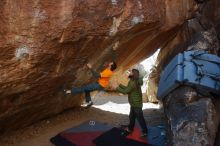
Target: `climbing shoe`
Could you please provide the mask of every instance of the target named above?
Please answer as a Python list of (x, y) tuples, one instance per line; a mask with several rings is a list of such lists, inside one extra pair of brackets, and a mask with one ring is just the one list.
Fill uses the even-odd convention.
[(123, 129), (123, 131), (121, 133), (121, 135), (126, 137), (127, 136), (133, 132), (127, 128)]
[(87, 102), (86, 102), (81, 105), (82, 107), (87, 108), (92, 106), (93, 104), (93, 102), (91, 101)]

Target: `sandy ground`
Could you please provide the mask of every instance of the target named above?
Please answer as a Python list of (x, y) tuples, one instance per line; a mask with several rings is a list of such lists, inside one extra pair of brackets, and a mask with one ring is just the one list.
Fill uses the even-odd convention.
[[(29, 127), (0, 136), (0, 146), (52, 146), (49, 139), (57, 134), (62, 131), (69, 128), (80, 124), (86, 121), (91, 120), (108, 123), (118, 127), (121, 124), (127, 124), (128, 120), (129, 106), (127, 102), (127, 97), (118, 95), (110, 96), (104, 93), (100, 92), (95, 96), (93, 98), (94, 104), (95, 105), (88, 109), (71, 109), (64, 112), (54, 117), (49, 118), (43, 121), (37, 123)], [(160, 123), (164, 121), (162, 109), (158, 109), (158, 105), (148, 104), (144, 104), (144, 114), (146, 121), (148, 125), (152, 125)]]

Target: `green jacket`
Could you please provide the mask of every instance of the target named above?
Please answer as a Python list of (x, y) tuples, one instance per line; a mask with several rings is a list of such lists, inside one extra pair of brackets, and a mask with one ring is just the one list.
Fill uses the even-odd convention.
[(136, 88), (136, 82), (132, 80), (130, 80), (127, 86), (122, 85), (120, 84), (118, 88), (116, 90), (121, 93), (126, 94), (128, 94), (128, 98), (129, 104), (133, 107), (142, 107), (143, 105), (142, 95), (141, 86), (143, 84), (143, 80), (141, 79), (139, 79), (138, 84), (139, 84)]

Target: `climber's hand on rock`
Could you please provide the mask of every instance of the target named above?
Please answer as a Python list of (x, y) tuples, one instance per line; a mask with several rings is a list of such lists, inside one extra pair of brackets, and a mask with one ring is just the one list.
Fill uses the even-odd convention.
[(93, 66), (89, 63), (88, 62), (87, 66), (90, 70), (92, 67)]
[(118, 40), (113, 46), (113, 50), (116, 50), (118, 48), (119, 42)]

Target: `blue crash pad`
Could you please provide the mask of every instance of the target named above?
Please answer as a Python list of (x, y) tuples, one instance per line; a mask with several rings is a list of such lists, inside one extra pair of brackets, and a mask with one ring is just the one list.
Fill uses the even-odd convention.
[(211, 93), (218, 94), (220, 94), (220, 59), (218, 56), (210, 54), (204, 51), (200, 51), (196, 50), (198, 51), (186, 51), (177, 55), (177, 56), (173, 58), (163, 71), (161, 75), (160, 81), (157, 94), (159, 100), (163, 99), (166, 95), (181, 85), (187, 85), (195, 87), (201, 94), (207, 95)]
[(159, 125), (157, 126), (148, 126), (148, 135), (147, 139), (149, 144), (151, 144), (155, 146), (165, 146), (166, 137), (165, 126), (163, 125)]

